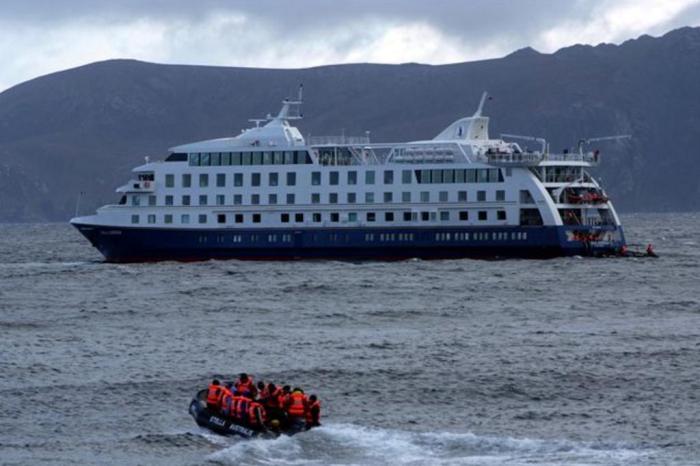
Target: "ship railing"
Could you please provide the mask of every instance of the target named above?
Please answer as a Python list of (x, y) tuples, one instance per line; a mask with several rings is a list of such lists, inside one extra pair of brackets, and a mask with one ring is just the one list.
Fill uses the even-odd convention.
[(600, 159), (600, 154), (597, 152), (590, 152), (586, 153), (568, 153), (550, 154), (552, 153), (545, 154), (544, 160), (547, 161), (576, 162), (583, 162), (595, 165), (599, 163)]
[(538, 152), (528, 153), (530, 152), (512, 152), (514, 153), (501, 152), (487, 153), (480, 154), (479, 159), (484, 162), (494, 165), (515, 165), (520, 166), (535, 165), (539, 164), (543, 160), (546, 155)]
[(331, 135), (332, 136), (311, 136), (307, 137), (307, 144), (311, 146), (328, 145), (355, 145), (370, 144), (370, 138), (366, 136), (351, 136), (339, 135), (335, 136)]

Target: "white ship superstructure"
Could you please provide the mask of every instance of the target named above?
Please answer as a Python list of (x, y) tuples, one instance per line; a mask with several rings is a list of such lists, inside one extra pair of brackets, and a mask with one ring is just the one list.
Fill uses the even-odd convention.
[(164, 161), (148, 162), (134, 169), (134, 178), (116, 190), (122, 195), (119, 204), (103, 206), (93, 215), (70, 220), (111, 262), (174, 259), (189, 260), (216, 258), (265, 259), (323, 258), (352, 259), (379, 259), (473, 257), (546, 257), (575, 254), (603, 254), (615, 252), (625, 244), (620, 221), (606, 194), (587, 170), (601, 160), (598, 151), (584, 152), (585, 144), (570, 153), (551, 154), (543, 140), (538, 150), (525, 150), (512, 138), (491, 139), (488, 132), (489, 118), (482, 114), (486, 94), (474, 115), (458, 119), (431, 140), (392, 144), (372, 144), (367, 137), (344, 137), (306, 138), (290, 123), (300, 118), (298, 111), (302, 99), (285, 100), (278, 115), (255, 121), (256, 125), (238, 135), (177, 146)]

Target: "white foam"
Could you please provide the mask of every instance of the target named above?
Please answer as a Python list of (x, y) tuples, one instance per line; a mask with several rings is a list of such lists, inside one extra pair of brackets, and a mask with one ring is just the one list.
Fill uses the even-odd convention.
[(300, 435), (275, 439), (234, 440), (223, 449), (210, 456), (210, 460), (225, 464), (248, 465), (387, 465), (442, 465), (507, 464), (512, 466), (529, 465), (559, 465), (580, 466), (637, 462), (650, 454), (648, 450), (638, 449), (622, 444), (600, 444), (566, 441), (550, 441), (533, 439), (475, 435), (471, 433), (452, 433), (448, 432), (418, 433), (399, 430), (371, 428), (348, 424), (331, 424)]

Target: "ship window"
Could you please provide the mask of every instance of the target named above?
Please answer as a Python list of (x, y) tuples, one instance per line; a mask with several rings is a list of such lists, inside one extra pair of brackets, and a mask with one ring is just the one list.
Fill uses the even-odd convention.
[(230, 166), (231, 164), (231, 153), (229, 152), (225, 153), (222, 153), (221, 158), (222, 156), (221, 165)]
[(466, 182), (468, 183), (472, 183), (476, 182), (477, 178), (477, 170), (475, 169), (467, 169), (466, 172)]
[(206, 206), (208, 202), (207, 195), (199, 195), (199, 205), (202, 206)]
[(257, 213), (253, 213), (255, 214), (252, 214), (252, 222), (255, 223), (260, 223), (261, 221), (261, 214)]
[(311, 198), (312, 205), (313, 204), (319, 204), (320, 202), (320, 193), (312, 193)]
[(189, 224), (190, 222), (190, 218), (189, 214), (182, 214), (181, 217), (181, 224)]
[(329, 203), (332, 204), (337, 204), (338, 202), (338, 194), (336, 193), (330, 193), (329, 196)]
[(182, 198), (182, 204), (183, 206), (187, 206), (191, 205), (190, 196), (188, 195), (183, 195)]
[(259, 151), (257, 151), (252, 153), (252, 164), (255, 165), (261, 165), (262, 163), (263, 153)]
[(428, 212), (421, 212), (421, 220), (424, 221), (429, 221), (430, 217), (430, 213)]
[(402, 202), (411, 202), (411, 192), (402, 192)]
[(233, 152), (231, 156), (231, 165), (241, 165), (241, 153), (239, 152)]
[(374, 193), (370, 192), (366, 192), (368, 193), (365, 193), (365, 203), (374, 203)]
[(488, 173), (489, 173), (488, 169), (478, 169), (477, 172), (477, 182), (482, 183), (488, 182), (489, 178), (488, 177)]
[(289, 223), (290, 215), (287, 213), (282, 213), (280, 216), (281, 223)]
[(505, 191), (503, 190), (497, 190), (496, 193), (496, 201), (505, 201)]
[(369, 170), (365, 172), (365, 184), (368, 185), (374, 185), (375, 183), (375, 172), (371, 170)]
[(357, 172), (355, 171), (348, 171), (347, 176), (347, 184), (350, 185), (356, 185), (357, 183)]
[(199, 166), (200, 164), (200, 154), (198, 153), (193, 153), (189, 154), (189, 165), (192, 166)]
[(261, 174), (259, 173), (252, 173), (251, 176), (251, 185), (254, 186), (260, 186), (261, 182)]
[(288, 186), (295, 186), (296, 184), (296, 172), (288, 172), (286, 176), (287, 187)]
[(465, 182), (465, 170), (455, 170), (454, 177), (454, 182), (457, 183), (461, 183)]
[(241, 205), (242, 203), (242, 196), (241, 194), (237, 194), (233, 196), (233, 204), (236, 205)]
[(221, 206), (225, 204), (225, 196), (222, 194), (218, 194), (220, 195), (216, 195), (216, 205)]
[(536, 226), (544, 224), (539, 210), (540, 209), (535, 208), (533, 209), (520, 209), (520, 225)]
[(477, 191), (477, 201), (486, 201), (486, 191), (480, 190), (481, 191)]
[(173, 206), (174, 204), (174, 196), (170, 195), (166, 195), (165, 198), (165, 205), (168, 206)]
[(510, 177), (511, 175), (512, 177), (512, 169), (511, 167), (507, 167), (506, 170), (506, 176)]
[(211, 165), (214, 166), (220, 166), (221, 164), (221, 160), (220, 153), (212, 153), (210, 157), (211, 157)]
[(358, 220), (356, 212), (351, 212), (349, 213), (348, 214), (348, 221), (351, 222), (355, 222)]
[(216, 186), (219, 187), (225, 187), (226, 183), (226, 175), (222, 173), (220, 173), (216, 175)]
[(269, 187), (270, 186), (278, 186), (278, 179), (279, 177), (278, 173), (269, 173), (268, 180)]
[(435, 169), (431, 171), (431, 182), (434, 183), (442, 183), (443, 181), (442, 170)]
[(273, 205), (277, 204), (278, 200), (277, 194), (269, 194), (268, 199), (268, 204)]
[(348, 204), (352, 204), (356, 203), (356, 193), (347, 193), (347, 202)]
[(467, 191), (458, 191), (458, 201), (462, 202), (466, 202), (468, 198), (467, 195)]
[(500, 169), (488, 169), (488, 181), (491, 182), (502, 182), (503, 178)]
[(224, 214), (218, 214), (217, 217), (217, 223), (222, 224), (226, 223), (226, 215)]
[(241, 173), (234, 173), (233, 177), (234, 183), (234, 187), (238, 187), (243, 186), (243, 174)]
[(331, 171), (329, 174), (329, 184), (332, 185), (338, 185), (339, 183), (339, 172), (335, 171)]
[(478, 211), (478, 220), (481, 221), (486, 221), (488, 217), (487, 212), (488, 211)]
[(198, 223), (203, 224), (207, 222), (207, 215), (205, 214), (199, 214), (198, 217)]
[(448, 211), (441, 211), (439, 214), (441, 222), (442, 221), (449, 221), (450, 219), (450, 212)]
[(251, 204), (254, 205), (259, 205), (260, 203), (260, 195), (258, 194), (252, 194), (251, 197)]
[(394, 220), (394, 213), (392, 212), (385, 212), (384, 219), (387, 222), (393, 222)]
[(295, 222), (300, 223), (304, 222), (304, 217), (303, 213), (296, 213), (295, 216)]
[(462, 221), (468, 221), (469, 219), (469, 215), (468, 211), (460, 211), (459, 214), (459, 220)]
[(454, 170), (443, 170), (443, 182), (446, 183), (453, 183), (454, 181)]
[(318, 223), (322, 221), (322, 218), (321, 213), (313, 213), (312, 216), (313, 223), (314, 222)]
[(275, 152), (274, 153), (274, 164), (279, 165), (283, 164), (284, 160), (283, 152), (277, 151)]
[(243, 152), (241, 155), (241, 164), (244, 165), (250, 165), (251, 163), (252, 156), (251, 152)]
[(270, 165), (274, 163), (274, 159), (273, 152), (267, 151), (266, 150), (263, 154), (263, 158), (262, 163), (265, 165)]
[(394, 172), (391, 170), (385, 170), (384, 173), (383, 177), (384, 181), (384, 184), (393, 184), (394, 178)]
[(330, 214), (330, 218), (331, 222), (339, 222), (339, 213), (335, 212), (333, 212)]
[(174, 175), (172, 174), (166, 174), (165, 177), (165, 186), (166, 188), (170, 188), (174, 187)]
[(154, 195), (149, 195), (148, 198), (148, 205), (151, 206), (155, 206), (156, 204), (156, 196)]
[(412, 180), (412, 175), (411, 170), (402, 170), (402, 183), (405, 184), (411, 184)]
[(448, 200), (448, 191), (440, 191), (439, 194), (439, 201), (442, 202), (447, 202)]
[(210, 164), (210, 154), (208, 153), (204, 153), (200, 154), (200, 165), (203, 166), (209, 166)]
[(134, 206), (139, 206), (140, 204), (140, 196), (136, 195), (132, 195), (131, 198), (131, 204)]
[(321, 183), (321, 172), (314, 171), (313, 173), (312, 171), (312, 185), (320, 185)]
[(369, 222), (374, 222), (376, 219), (376, 214), (373, 212), (367, 212), (366, 215), (366, 221)]
[(533, 204), (534, 200), (529, 190), (520, 190), (520, 203), (525, 204)]
[(138, 224), (139, 222), (139, 215), (137, 214), (135, 214), (131, 216), (131, 223), (134, 224)]
[(182, 185), (184, 188), (188, 188), (191, 187), (191, 174), (183, 174), (182, 177)]
[(506, 211), (502, 210), (498, 210), (497, 213), (497, 219), (500, 220), (506, 220)]
[(173, 215), (171, 214), (165, 214), (164, 217), (164, 223), (167, 224), (172, 224), (173, 222)]
[(403, 213), (403, 221), (408, 222), (410, 222), (412, 219), (412, 213), (408, 211), (404, 212)]
[(430, 192), (428, 191), (422, 191), (420, 194), (420, 198), (421, 202), (430, 202)]
[(384, 194), (383, 201), (386, 203), (391, 203), (393, 200), (393, 193), (391, 192), (385, 192)]
[(291, 193), (290, 193), (286, 195), (286, 203), (292, 205), (290, 204), (295, 204), (295, 195)]
[(199, 186), (202, 187), (208, 187), (208, 174), (200, 174), (199, 177)]
[(243, 223), (244, 221), (244, 215), (242, 214), (235, 214), (234, 219), (235, 223)]

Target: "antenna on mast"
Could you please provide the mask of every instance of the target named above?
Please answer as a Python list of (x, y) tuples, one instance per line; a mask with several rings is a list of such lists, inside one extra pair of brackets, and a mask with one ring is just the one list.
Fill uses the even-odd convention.
[(477, 110), (473, 116), (476, 117), (480, 117), (482, 114), (483, 108), (486, 100), (488, 96), (488, 94), (485, 90), (482, 94), (479, 105)]

